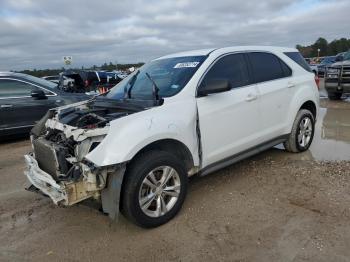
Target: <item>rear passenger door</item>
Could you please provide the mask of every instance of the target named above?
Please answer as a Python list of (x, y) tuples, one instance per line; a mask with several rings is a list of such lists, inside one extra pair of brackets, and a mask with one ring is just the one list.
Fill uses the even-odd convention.
[(206, 167), (221, 160), (235, 155), (258, 144), (261, 129), (260, 122), (260, 114), (258, 105), (259, 97), (256, 85), (250, 83), (252, 82), (248, 72), (248, 67), (247, 60), (244, 54), (228, 54), (218, 59), (207, 72), (204, 76), (200, 84), (198, 90), (212, 80), (220, 79), (229, 81), (231, 87), (230, 91), (212, 94), (202, 97), (197, 97), (197, 102), (202, 150), (202, 167)]
[(289, 110), (294, 84), (292, 80), (292, 71), (282, 60), (272, 53), (262, 52), (253, 52), (248, 54), (252, 73), (260, 95), (259, 104), (262, 116), (262, 126), (261, 136), (266, 141), (273, 139), (283, 134), (287, 124), (287, 115)]

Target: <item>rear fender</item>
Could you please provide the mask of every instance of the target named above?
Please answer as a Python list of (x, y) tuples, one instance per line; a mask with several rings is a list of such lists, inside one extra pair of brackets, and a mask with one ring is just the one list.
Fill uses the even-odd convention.
[(308, 82), (302, 85), (301, 86), (294, 95), (292, 99), (293, 101), (290, 105), (289, 113), (287, 117), (287, 122), (288, 124), (284, 133), (288, 134), (291, 132), (294, 121), (297, 114), (300, 109), (304, 103), (308, 101), (312, 101), (315, 104), (316, 108), (316, 115), (315, 122), (319, 113), (319, 94), (318, 89), (315, 82), (313, 82), (314, 85), (311, 89), (310, 86), (309, 80)]

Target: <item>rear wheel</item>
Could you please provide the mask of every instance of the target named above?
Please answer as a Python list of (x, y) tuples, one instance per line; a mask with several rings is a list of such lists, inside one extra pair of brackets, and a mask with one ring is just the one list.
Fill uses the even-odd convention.
[(328, 92), (328, 96), (330, 100), (340, 100), (342, 95), (342, 93), (332, 92)]
[(298, 113), (293, 124), (292, 130), (287, 141), (284, 142), (284, 146), (287, 151), (296, 153), (305, 151), (309, 148), (311, 144), (313, 139), (314, 133), (315, 122), (313, 114), (309, 110), (303, 109), (298, 112)]
[(187, 190), (187, 186), (188, 180), (185, 168), (180, 160), (170, 153), (162, 151), (149, 151), (137, 157), (131, 164), (127, 171), (123, 188), (122, 203), (122, 211), (124, 215), (136, 224), (147, 228), (159, 226), (167, 222), (175, 216), (181, 208), (185, 198)]

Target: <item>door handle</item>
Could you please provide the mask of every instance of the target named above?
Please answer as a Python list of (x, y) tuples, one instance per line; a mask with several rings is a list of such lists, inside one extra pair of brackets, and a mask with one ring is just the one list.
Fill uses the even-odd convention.
[(249, 102), (257, 99), (257, 95), (253, 94), (248, 94), (245, 100)]
[(5, 105), (0, 105), (0, 108), (11, 108), (14, 106), (10, 104), (3, 104)]
[(290, 88), (294, 87), (296, 85), (292, 82), (288, 82), (287, 87)]

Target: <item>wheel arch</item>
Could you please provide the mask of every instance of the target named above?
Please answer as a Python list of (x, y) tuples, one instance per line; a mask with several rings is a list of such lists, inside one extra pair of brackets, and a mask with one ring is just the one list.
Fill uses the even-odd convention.
[(156, 150), (165, 151), (173, 154), (181, 160), (183, 160), (185, 165), (185, 169), (188, 174), (191, 169), (195, 166), (193, 157), (188, 147), (183, 143), (178, 140), (174, 139), (167, 138), (154, 141), (144, 146), (134, 154), (132, 158), (128, 161), (123, 163), (123, 165), (118, 169), (116, 173), (112, 174), (108, 179), (109, 186), (103, 190), (102, 195), (102, 204), (104, 212), (108, 213), (112, 219), (117, 219), (119, 211), (123, 209), (123, 202), (125, 186), (126, 181), (127, 177), (128, 169), (135, 159), (137, 162), (137, 158), (143, 154), (149, 151)]
[(305, 102), (301, 105), (301, 106), (298, 111), (302, 109), (306, 109), (310, 111), (313, 115), (315, 120), (317, 117), (317, 109), (316, 105), (313, 101), (309, 100)]
[(147, 145), (142, 148), (135, 154), (131, 160), (131, 162), (140, 155), (148, 151), (155, 150), (165, 151), (173, 154), (181, 160), (183, 160), (185, 165), (186, 170), (188, 171), (190, 170), (195, 166), (193, 157), (191, 152), (187, 146), (183, 143), (178, 140), (168, 138), (170, 139), (161, 139), (153, 142)]
[(319, 111), (319, 106), (318, 102), (315, 97), (311, 97), (314, 95), (308, 95), (305, 97), (302, 92), (298, 92), (298, 93), (294, 98), (295, 103), (292, 103), (292, 106), (287, 117), (288, 124), (286, 129), (284, 131), (285, 134), (289, 134), (292, 129), (293, 124), (296, 117), (299, 111), (303, 109), (306, 109), (310, 111), (314, 117), (314, 119), (316, 122), (318, 117)]

